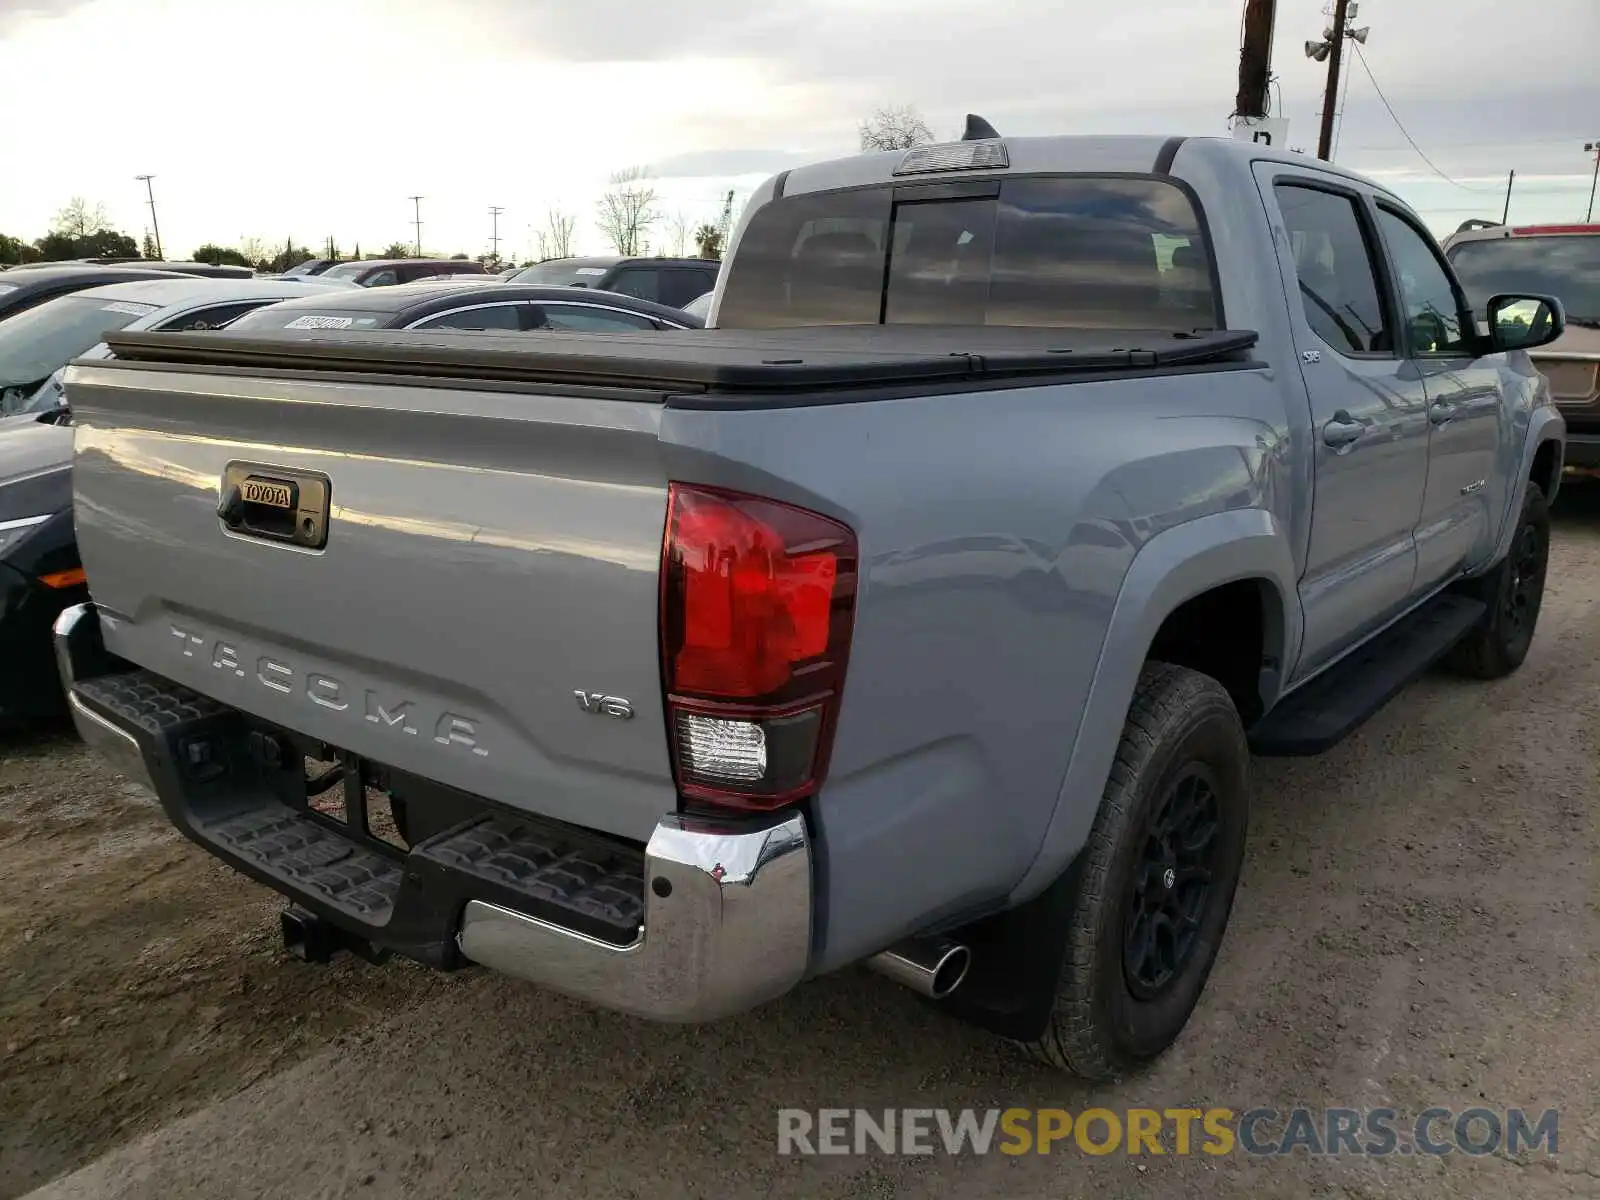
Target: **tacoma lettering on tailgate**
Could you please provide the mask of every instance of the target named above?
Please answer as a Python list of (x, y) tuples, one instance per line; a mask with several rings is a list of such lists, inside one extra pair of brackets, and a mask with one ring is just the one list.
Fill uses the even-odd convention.
[(370, 688), (352, 689), (327, 672), (299, 668), (273, 655), (249, 655), (234, 640), (205, 636), (171, 625), (171, 635), (180, 642), (183, 656), (207, 660), (213, 668), (241, 679), (252, 678), (260, 686), (372, 724), (397, 734), (416, 737), (426, 732), (439, 745), (486, 757), (489, 752), (479, 744), (480, 719), (449, 711), (437, 711), (437, 716), (412, 699), (391, 695), (386, 696)]

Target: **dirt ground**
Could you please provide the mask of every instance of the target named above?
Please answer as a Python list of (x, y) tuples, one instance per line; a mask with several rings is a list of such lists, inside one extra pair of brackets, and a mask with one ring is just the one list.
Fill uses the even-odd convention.
[[(1543, 620), (1530, 660), (1512, 679), (1485, 686), (1433, 675), (1408, 690), (1355, 738), (1320, 760), (1259, 762), (1251, 849), (1226, 945), (1199, 1010), (1178, 1046), (1150, 1070), (1118, 1085), (1090, 1088), (1030, 1064), (863, 971), (820, 980), (757, 1012), (710, 1028), (663, 1028), (596, 1011), (482, 972), (442, 978), (408, 965), (307, 967), (276, 948), (276, 900), (175, 837), (155, 809), (65, 734), (0, 740), (0, 1197), (54, 1197), (403, 1196), (789, 1197), (1600, 1196), (1600, 806), (1600, 487), (1568, 486), (1562, 500)], [(775, 1152), (778, 1108), (1295, 1106), (1559, 1108), (1559, 1154), (1421, 1159), (1084, 1156), (782, 1157)]]

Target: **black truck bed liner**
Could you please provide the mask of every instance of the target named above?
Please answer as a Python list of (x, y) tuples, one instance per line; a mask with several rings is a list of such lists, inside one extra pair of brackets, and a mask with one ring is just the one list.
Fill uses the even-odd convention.
[(813, 327), (778, 330), (695, 330), (614, 334), (435, 331), (276, 331), (269, 336), (230, 335), (226, 332), (112, 332), (105, 339), (118, 361), (145, 365), (325, 374), (423, 377), (531, 385), (619, 388), (691, 395), (804, 393), (822, 390), (972, 383), (1011, 379), (1037, 383), (1053, 376), (1149, 371), (1217, 364), (1249, 365), (1247, 352), (1259, 338), (1254, 331), (1110, 331), (996, 327), (872, 326)]

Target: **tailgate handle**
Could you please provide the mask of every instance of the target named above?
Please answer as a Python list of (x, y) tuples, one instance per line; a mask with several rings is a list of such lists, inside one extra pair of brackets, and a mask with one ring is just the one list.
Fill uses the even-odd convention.
[(327, 477), (319, 473), (248, 462), (230, 462), (225, 469), (219, 489), (218, 519), (231, 534), (320, 550), (326, 543), (331, 485)]

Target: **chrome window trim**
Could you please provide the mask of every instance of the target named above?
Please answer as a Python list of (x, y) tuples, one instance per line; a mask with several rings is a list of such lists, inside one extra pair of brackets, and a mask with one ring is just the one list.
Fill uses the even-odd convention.
[(461, 313), (491, 308), (503, 308), (514, 309), (530, 302), (524, 300), (494, 300), (455, 307), (426, 315), (402, 327), (405, 331), (423, 328), (425, 323), (439, 320), (443, 318)]
[(593, 309), (660, 323), (672, 329), (681, 330), (689, 328), (668, 319), (626, 309), (613, 305), (583, 301), (571, 301), (564, 299), (541, 301), (521, 299), (489, 301), (461, 306), (430, 314), (402, 327), (405, 331), (422, 328), (425, 323), (456, 314), (485, 308), (537, 304), (543, 307), (563, 307)]

